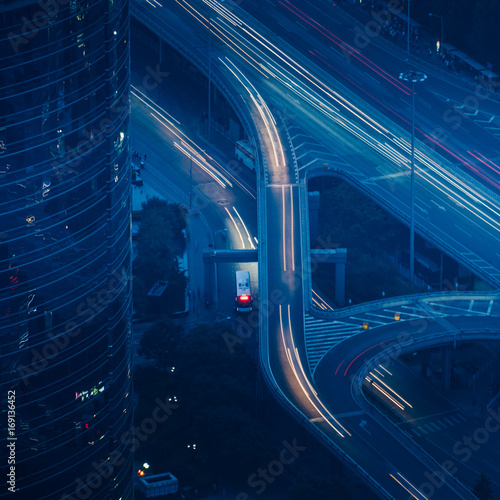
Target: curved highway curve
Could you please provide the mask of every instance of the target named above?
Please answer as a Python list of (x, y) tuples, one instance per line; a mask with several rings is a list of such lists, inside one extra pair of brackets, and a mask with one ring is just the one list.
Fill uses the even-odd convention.
[[(298, 182), (294, 160), (282, 129), (263, 98), (249, 80), (227, 60), (213, 72), (222, 72), (226, 81), (231, 82), (231, 87), (222, 90), (237, 95), (238, 106), (243, 102), (246, 109), (237, 111), (246, 117), (251, 116), (253, 123), (247, 128), (257, 130), (258, 147), (263, 159), (257, 188), (259, 216), (259, 277), (261, 294), (260, 323), (260, 355), (263, 372), (272, 391), (286, 408), (315, 434), (330, 449), (342, 457), (382, 498), (403, 498), (410, 497), (423, 500), (427, 498), (418, 488), (430, 473), (435, 475), (442, 484), (433, 492), (432, 499), (475, 498), (446, 470), (441, 470), (431, 458), (413, 449), (389, 429), (366, 416), (364, 425), (359, 425), (358, 417), (365, 414), (365, 410), (354, 403), (349, 375), (366, 365), (363, 353), (373, 350), (384, 341), (374, 334), (353, 337), (352, 341), (330, 351), (317, 368), (313, 381), (308, 364), (304, 334), (303, 235), (306, 215), (301, 209), (305, 205)], [(351, 360), (341, 382), (338, 374), (343, 368), (337, 364), (342, 354)], [(397, 338), (402, 325), (396, 324), (388, 328), (387, 338)], [(168, 19), (157, 21), (157, 25), (167, 23), (162, 29), (168, 28)], [(353, 350), (343, 352), (336, 349), (349, 347)], [(436, 343), (440, 329), (439, 324), (436, 331)]]

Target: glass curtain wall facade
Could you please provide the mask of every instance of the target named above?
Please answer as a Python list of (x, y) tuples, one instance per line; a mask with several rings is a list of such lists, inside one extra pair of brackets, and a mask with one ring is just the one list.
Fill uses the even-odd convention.
[(7, 451), (7, 484), (3, 477), (0, 499), (17, 492), (12, 498), (47, 499), (64, 498), (133, 499), (131, 435), (133, 412), (131, 368), (131, 197), (129, 147), (129, 9), (128, 0), (12, 0), (0, 2), (0, 381), (2, 448)]

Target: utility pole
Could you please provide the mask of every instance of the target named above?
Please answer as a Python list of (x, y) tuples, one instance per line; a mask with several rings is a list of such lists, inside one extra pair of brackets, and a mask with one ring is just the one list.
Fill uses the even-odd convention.
[(210, 143), (211, 137), (211, 13), (209, 10), (209, 35), (208, 58), (208, 114), (208, 131), (207, 138)]
[(410, 281), (414, 282), (414, 230), (415, 208), (415, 190), (414, 186), (415, 182), (414, 153), (415, 127), (414, 128), (415, 116), (415, 101), (414, 94), (415, 96), (414, 87), (415, 83), (424, 81), (427, 77), (424, 73), (414, 70), (410, 70), (400, 74), (399, 79), (412, 83), (412, 104), (411, 149), (411, 163), (410, 186), (410, 264)]
[(410, 4), (411, 0), (408, 0), (408, 4), (407, 21), (407, 51), (408, 57), (410, 54)]

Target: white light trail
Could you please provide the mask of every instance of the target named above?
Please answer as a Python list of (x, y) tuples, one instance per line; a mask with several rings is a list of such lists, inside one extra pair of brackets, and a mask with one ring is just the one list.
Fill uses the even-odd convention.
[(249, 232), (244, 222), (236, 208), (233, 205), (233, 209), (236, 214), (238, 217), (247, 235), (247, 238), (252, 249), (255, 249), (255, 247), (252, 240)]
[[(330, 425), (341, 437), (345, 437), (345, 435), (352, 436), (326, 408), (323, 404), (317, 397), (317, 393), (310, 383), (304, 371), (298, 351), (294, 344), (292, 328), (291, 328), (290, 305), (288, 303), (288, 322), (290, 337), (289, 337), (292, 347), (288, 348), (286, 344), (283, 324), (282, 305), (279, 305), (280, 321), (280, 325), (281, 329), (283, 346), (290, 366), (304, 394), (315, 409), (319, 413), (326, 423)], [(302, 382), (296, 369), (295, 364), (297, 363), (303, 378), (309, 388), (309, 392)], [(330, 417), (328, 419), (318, 407), (318, 405), (322, 407), (324, 412)], [(295, 359), (295, 363), (293, 361), (291, 352), (294, 352)], [(310, 392), (315, 399), (316, 403), (311, 399)], [(333, 425), (332, 421), (336, 424), (339, 428)], [(338, 429), (340, 428), (343, 432), (343, 433)]]
[(233, 223), (240, 238), (241, 243), (243, 250), (245, 247), (244, 240), (236, 222), (231, 214), (227, 208), (228, 207), (224, 207), (228, 215)]

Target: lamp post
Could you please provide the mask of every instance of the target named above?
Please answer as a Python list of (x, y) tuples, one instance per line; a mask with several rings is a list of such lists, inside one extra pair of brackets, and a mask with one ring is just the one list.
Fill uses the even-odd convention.
[(189, 205), (190, 210), (192, 207), (192, 156), (191, 153), (189, 157), (190, 159), (190, 190)]
[(427, 75), (419, 71), (409, 70), (399, 75), (399, 79), (412, 83), (412, 122), (411, 145), (411, 163), (410, 186), (411, 193), (410, 194), (410, 279), (413, 283), (414, 277), (414, 231), (415, 199), (414, 179), (415, 175), (414, 160), (414, 147), (415, 131), (414, 133), (415, 112), (414, 87), (415, 83), (422, 82), (427, 78)]
[(209, 31), (208, 62), (208, 130), (207, 134), (209, 143), (211, 139), (211, 9), (209, 12)]
[(429, 16), (439, 17), (441, 21), (441, 35), (439, 52), (441, 53), (441, 47), (443, 46), (444, 38), (443, 21), (443, 17), (444, 16), (431, 13), (429, 13)]
[(407, 21), (407, 51), (408, 57), (410, 54), (410, 0), (408, 0), (408, 4)]

